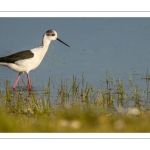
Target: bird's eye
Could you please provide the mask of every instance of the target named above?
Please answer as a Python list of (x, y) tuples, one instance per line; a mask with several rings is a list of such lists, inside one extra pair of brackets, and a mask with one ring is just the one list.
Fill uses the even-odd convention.
[(50, 34), (53, 36), (55, 36), (55, 34)]

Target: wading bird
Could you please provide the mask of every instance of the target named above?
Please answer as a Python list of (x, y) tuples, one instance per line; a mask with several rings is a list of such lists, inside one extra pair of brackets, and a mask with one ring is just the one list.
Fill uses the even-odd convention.
[(43, 36), (42, 44), (38, 47), (28, 50), (21, 51), (8, 56), (2, 57), (0, 59), (0, 65), (2, 65), (8, 67), (13, 70), (17, 72), (19, 72), (18, 76), (16, 80), (13, 85), (12, 89), (15, 90), (17, 84), (21, 75), (21, 74), (25, 72), (27, 76), (28, 84), (28, 89), (30, 90), (32, 89), (30, 81), (29, 72), (34, 69), (37, 68), (43, 59), (47, 51), (52, 40), (57, 40), (69, 47), (71, 47), (65, 43), (58, 38), (57, 36), (57, 32), (54, 30), (48, 30)]

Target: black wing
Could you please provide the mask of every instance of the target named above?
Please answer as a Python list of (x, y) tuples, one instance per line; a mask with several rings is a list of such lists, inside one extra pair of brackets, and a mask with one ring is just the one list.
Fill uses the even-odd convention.
[(35, 55), (29, 50), (23, 50), (25, 51), (18, 52), (14, 54), (8, 56), (2, 57), (0, 58), (0, 62), (13, 63), (21, 59), (26, 59), (31, 58)]

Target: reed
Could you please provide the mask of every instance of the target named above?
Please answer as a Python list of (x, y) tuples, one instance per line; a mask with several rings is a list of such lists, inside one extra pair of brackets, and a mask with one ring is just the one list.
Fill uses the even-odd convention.
[[(148, 127), (150, 122), (149, 109), (149, 75), (147, 71), (145, 79), (146, 82), (145, 89), (140, 90), (140, 85), (136, 84), (133, 79), (133, 75), (129, 75), (128, 84), (119, 78), (116, 79), (110, 75), (106, 72), (106, 78), (105, 82), (101, 82), (99, 88), (97, 89), (90, 83), (86, 81), (85, 77), (82, 73), (81, 79), (79, 79), (73, 74), (71, 82), (66, 79), (60, 78), (60, 81), (56, 82), (61, 84), (55, 84), (49, 77), (47, 84), (43, 84), (43, 87), (41, 91), (35, 90), (29, 92), (23, 80), (19, 82), (19, 85), (15, 91), (12, 90), (10, 84), (10, 80), (8, 79), (1, 80), (0, 85), (0, 111), (1, 115), (0, 120), (1, 121), (0, 130), (2, 132), (71, 132), (69, 131), (76, 132), (121, 132), (143, 132), (150, 131)], [(145, 125), (145, 127), (141, 127), (141, 119)], [(139, 128), (134, 128), (135, 124)], [(145, 117), (149, 118), (144, 121), (144, 120)], [(53, 93), (57, 93), (54, 97)]]

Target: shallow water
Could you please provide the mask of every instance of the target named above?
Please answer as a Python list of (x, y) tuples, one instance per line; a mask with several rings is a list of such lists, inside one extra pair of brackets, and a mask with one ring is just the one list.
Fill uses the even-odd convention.
[[(43, 33), (49, 29), (55, 29), (58, 33), (59, 38), (72, 47), (69, 48), (57, 41), (52, 42), (44, 59), (38, 68), (30, 72), (30, 76), (34, 85), (39, 91), (38, 87), (43, 87), (43, 84), (47, 83), (50, 76), (52, 82), (53, 81), (60, 85), (60, 78), (71, 80), (74, 74), (80, 81), (84, 73), (85, 80), (90, 83), (96, 88), (100, 88), (101, 81), (105, 81), (106, 77), (106, 69), (115, 79), (120, 78), (127, 82), (130, 74), (140, 74), (137, 81), (141, 85), (145, 84), (145, 81), (140, 79), (144, 76), (149, 68), (150, 54), (149, 56), (150, 46), (150, 18), (0, 18), (1, 25), (0, 28), (0, 46), (1, 44), (0, 52), (0, 56), (5, 56), (22, 50), (29, 49), (39, 46), (41, 44)], [(12, 85), (18, 74), (6, 67), (0, 66), (0, 77), (6, 77), (10, 78), (11, 85)], [(22, 79), (26, 80), (26, 75), (22, 75)]]

